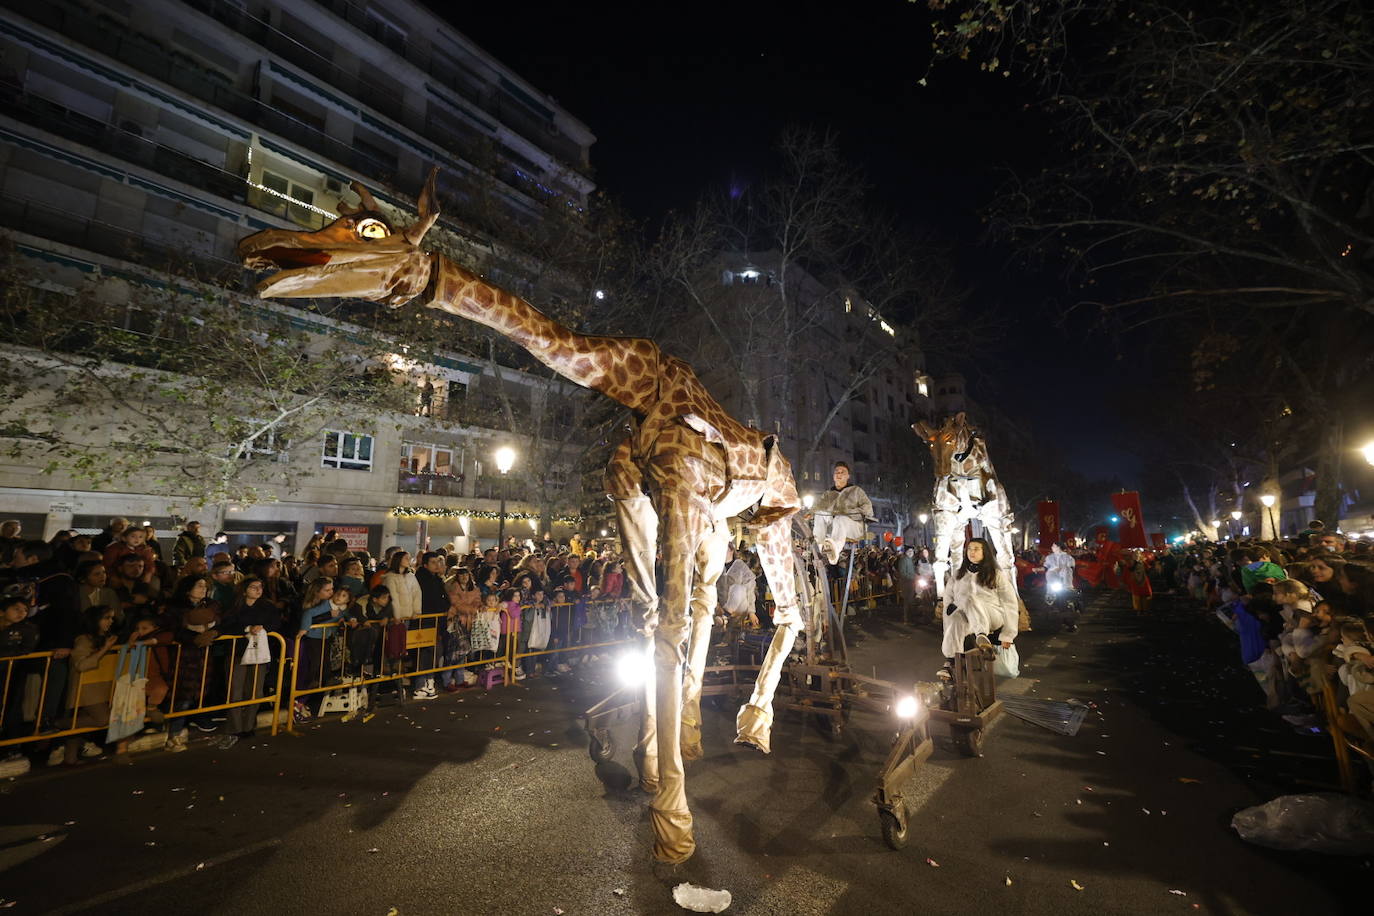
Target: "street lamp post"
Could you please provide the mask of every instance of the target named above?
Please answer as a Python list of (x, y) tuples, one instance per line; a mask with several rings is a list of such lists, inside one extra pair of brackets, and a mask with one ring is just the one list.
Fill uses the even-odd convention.
[(1238, 526), (1243, 514), (1240, 509), (1235, 509), (1230, 514), (1233, 521), (1231, 528), (1232, 539), (1237, 536)]
[(515, 451), (507, 445), (497, 449), (494, 455), (497, 467), (501, 475), (501, 490), (498, 527), (498, 551), (504, 548), (504, 528), (506, 516), (506, 506), (508, 473), (513, 466), (515, 458)]
[(922, 527), (922, 534), (923, 546), (929, 547), (929, 533), (927, 525), (929, 519), (929, 515), (923, 512), (918, 514), (918, 519)]
[(1276, 541), (1279, 536), (1274, 517), (1273, 508), (1278, 498), (1273, 494), (1267, 493), (1260, 496), (1260, 500), (1267, 511), (1270, 525), (1270, 537)]

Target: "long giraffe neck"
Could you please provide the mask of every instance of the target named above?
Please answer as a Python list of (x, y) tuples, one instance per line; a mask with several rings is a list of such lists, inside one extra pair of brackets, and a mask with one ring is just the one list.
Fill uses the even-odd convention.
[(629, 338), (595, 337), (578, 334), (556, 322), (519, 297), (498, 288), (441, 255), (436, 255), (430, 298), (426, 305), (489, 327), (529, 351), (536, 359), (572, 382), (601, 392), (625, 406), (643, 411), (656, 387), (645, 382), (656, 377), (660, 351), (651, 341)]

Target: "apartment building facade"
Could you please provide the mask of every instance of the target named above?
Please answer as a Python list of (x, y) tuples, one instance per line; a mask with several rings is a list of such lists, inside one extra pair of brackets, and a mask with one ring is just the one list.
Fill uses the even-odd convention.
[[(95, 276), (156, 285), (174, 265), (251, 302), (251, 281), (233, 256), (237, 239), (263, 228), (317, 228), (332, 220), (352, 181), (360, 179), (401, 223), (414, 216), (414, 198), (430, 165), (439, 165), (443, 216), (426, 242), (481, 270), (496, 282), (518, 284), (525, 262), (500, 236), (501, 227), (541, 220), (552, 208), (582, 208), (594, 186), (587, 173), (593, 136), (584, 124), (418, 3), (407, 0), (261, 2), (257, 0), (54, 0), (43, 5), (4, 0), (0, 4), (0, 230), (17, 258), (42, 265), (57, 284)], [(134, 480), (121, 493), (84, 490), (77, 479), (0, 459), (0, 500), (33, 537), (67, 527), (99, 528), (113, 515), (138, 516), (166, 529), (189, 517), (221, 521), (232, 540), (284, 534), (297, 545), (315, 531), (334, 526), (372, 549), (417, 538), (494, 540), (501, 495), (510, 497), (509, 534), (540, 535), (519, 474), (497, 475), (489, 456), (498, 443), (522, 448), (519, 434), (473, 421), (489, 415), (498, 384), (520, 417), (545, 409), (575, 410), (580, 395), (572, 387), (452, 353), (409, 367), (415, 409), (365, 432), (341, 423), (314, 443), (294, 443), (286, 460), (318, 464), (310, 478), (267, 503), (194, 511), (188, 494), (149, 492)], [(351, 333), (348, 325), (299, 308), (291, 320), (320, 338)], [(569, 498), (554, 535), (569, 535), (576, 491)], [(398, 517), (397, 505), (421, 512)]]

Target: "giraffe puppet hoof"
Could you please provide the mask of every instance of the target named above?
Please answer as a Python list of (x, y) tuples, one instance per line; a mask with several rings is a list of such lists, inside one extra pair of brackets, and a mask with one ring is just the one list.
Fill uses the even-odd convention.
[(691, 743), (682, 743), (680, 749), (681, 756), (684, 761), (701, 759), (704, 755), (703, 744), (699, 741)]
[(737, 735), (735, 743), (752, 747), (766, 754), (770, 753), (771, 712), (752, 705), (745, 704), (739, 711), (737, 718)]
[(655, 860), (667, 864), (675, 865), (684, 862), (694, 854), (696, 846), (692, 831), (692, 815), (686, 810), (666, 812), (656, 808), (650, 807), (651, 818), (655, 834), (653, 853)]

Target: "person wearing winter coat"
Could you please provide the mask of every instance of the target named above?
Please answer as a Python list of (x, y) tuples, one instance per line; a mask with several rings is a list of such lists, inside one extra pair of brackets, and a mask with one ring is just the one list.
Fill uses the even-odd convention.
[(945, 590), (945, 599), (942, 650), (947, 660), (969, 648), (967, 641), (972, 638), (978, 646), (990, 645), (988, 635), (1000, 630), (998, 638), (1003, 648), (1011, 648), (1019, 630), (1019, 620), (1017, 596), (1007, 573), (999, 568), (991, 543), (982, 538), (972, 538), (965, 543), (963, 560), (957, 569), (951, 572)]

